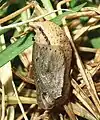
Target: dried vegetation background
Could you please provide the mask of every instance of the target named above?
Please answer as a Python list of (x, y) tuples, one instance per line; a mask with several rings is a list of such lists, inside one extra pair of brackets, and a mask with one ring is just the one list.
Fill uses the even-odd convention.
[[(100, 48), (100, 1), (98, 0), (54, 0), (39, 0), (35, 1), (27, 0), (0, 0), (0, 60), (0, 118), (2, 120), (42, 120), (40, 119), (47, 120), (69, 120), (67, 119), (76, 120), (100, 120)], [(71, 85), (72, 87), (70, 93), (69, 103), (63, 106), (62, 106), (61, 110), (48, 112), (40, 109), (37, 104), (36, 97), (36, 92), (34, 82), (31, 78), (31, 74), (30, 67), (32, 59), (32, 44), (34, 44), (34, 34), (30, 30), (28, 23), (32, 21), (41, 21), (45, 20), (49, 20), (63, 27), (66, 33), (66, 34), (70, 41), (73, 51), (73, 55), (70, 75), (71, 77)], [(61, 7), (64, 11), (60, 11)]]

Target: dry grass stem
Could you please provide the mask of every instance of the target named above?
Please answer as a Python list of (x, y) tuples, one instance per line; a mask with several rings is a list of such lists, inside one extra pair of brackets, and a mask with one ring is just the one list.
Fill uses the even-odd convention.
[(92, 11), (88, 11), (90, 12), (76, 12), (68, 15), (63, 18), (66, 19), (73, 19), (83, 16), (93, 17), (97, 15), (96, 12)]
[(4, 4), (0, 6), (0, 10), (8, 6), (8, 2), (5, 2)]
[(77, 120), (77, 119), (69, 106), (70, 105), (64, 105), (64, 108), (66, 112), (70, 118), (72, 120)]
[(81, 88), (79, 87), (75, 80), (72, 80), (71, 82), (73, 87), (75, 88), (73, 91), (73, 92), (76, 96), (83, 104), (92, 114), (96, 117), (98, 114), (95, 107), (91, 101)]
[(94, 30), (98, 28), (100, 28), (100, 25), (94, 25), (96, 26), (92, 26), (88, 29), (90, 30)]
[(6, 108), (5, 103), (5, 91), (3, 83), (2, 86), (2, 104), (1, 102), (2, 106), (2, 111), (1, 120), (4, 120), (5, 118), (5, 106)]
[[(21, 102), (21, 103), (26, 104), (37, 104), (36, 95), (35, 95), (31, 97), (28, 96), (28, 97), (19, 96), (19, 98)], [(18, 104), (17, 98), (14, 96), (9, 96), (5, 95), (4, 100), (5, 101), (7, 105), (14, 105)], [(2, 98), (0, 98), (0, 101), (2, 101)]]
[[(25, 113), (26, 114), (27, 114), (31, 111), (30, 110), (34, 108), (35, 104), (32, 104), (29, 108)], [(23, 115), (21, 115), (15, 120), (19, 120), (23, 119)]]
[(26, 83), (25, 82), (21, 82), (21, 84), (19, 85), (17, 89), (18, 93), (19, 93), (23, 90), (26, 85)]
[[(57, 10), (61, 9), (61, 6), (64, 4), (70, 1), (71, 0), (63, 0), (59, 2), (58, 1), (57, 7), (56, 5)], [(59, 15), (62, 14), (62, 11), (58, 11), (58, 12)], [(66, 5), (67, 5), (68, 4), (66, 4)]]
[(73, 38), (74, 42), (76, 40), (83, 34), (91, 27), (89, 26), (85, 26), (87, 27), (82, 27), (81, 29), (77, 30), (77, 32), (75, 36)]
[(29, 120), (28, 119), (25, 113), (24, 109), (20, 100), (18, 96), (16, 88), (14, 82), (12, 80), (12, 84), (14, 89), (15, 95), (16, 97), (20, 108), (25, 120)]
[(0, 20), (0, 24), (1, 24), (8, 21), (9, 20), (15, 17), (20, 14), (24, 11), (31, 7), (35, 6), (33, 5), (35, 4), (31, 3), (30, 4), (19, 10), (18, 10), (15, 12), (1, 19)]
[(95, 118), (91, 113), (78, 103), (77, 102), (75, 103), (71, 103), (73, 108), (73, 112), (77, 115), (83, 117), (87, 119), (95, 120)]
[[(92, 87), (90, 87), (91, 85), (89, 82), (88, 76), (87, 75), (83, 64), (82, 63), (77, 51), (77, 49), (76, 49), (72, 39), (70, 35), (70, 39), (69, 39), (74, 50), (76, 58), (77, 63), (77, 67), (78, 66), (81, 73), (84, 81), (85, 81), (85, 83), (89, 91), (94, 102), (96, 102), (98, 103), (99, 109), (100, 107), (100, 105), (98, 100), (98, 96), (97, 96), (95, 88), (92, 89)], [(95, 101), (94, 100), (93, 93), (92, 95), (93, 91), (95, 94), (95, 99), (96, 97)], [(66, 33), (66, 29), (68, 29), (66, 25), (64, 28)], [(99, 112), (100, 109), (99, 110), (97, 107), (98, 111)], [(66, 34), (67, 36), (67, 33)], [(98, 114), (99, 114), (100, 113), (98, 113)], [(99, 115), (98, 116), (99, 118)]]
[(93, 48), (85, 47), (79, 47), (78, 49), (83, 52), (89, 52), (96, 53), (97, 49)]
[[(100, 102), (95, 88), (91, 75), (87, 69), (86, 72), (90, 85), (87, 87), (91, 87), (89, 88), (88, 88), (91, 94), (92, 100), (93, 98), (94, 103), (96, 106), (100, 114)], [(91, 93), (91, 91), (92, 91), (92, 92)]]

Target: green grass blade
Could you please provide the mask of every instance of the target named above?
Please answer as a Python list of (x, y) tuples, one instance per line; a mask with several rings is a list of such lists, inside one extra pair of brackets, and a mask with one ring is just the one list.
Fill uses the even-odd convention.
[(51, 20), (51, 21), (57, 23), (55, 24), (61, 25), (62, 23), (62, 21), (61, 21), (63, 17), (69, 14), (80, 11), (87, 3), (86, 2), (82, 4), (78, 6), (77, 6), (72, 9), (73, 11), (64, 12), (64, 13), (58, 16)]
[(7, 62), (11, 60), (22, 52), (30, 46), (32, 45), (33, 34), (27, 34), (27, 35), (21, 38), (20, 38), (14, 43), (8, 46), (5, 50), (0, 53), (0, 67), (7, 63)]

